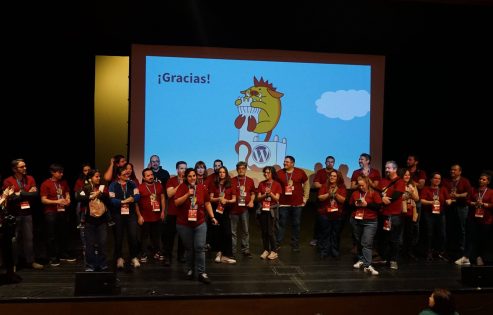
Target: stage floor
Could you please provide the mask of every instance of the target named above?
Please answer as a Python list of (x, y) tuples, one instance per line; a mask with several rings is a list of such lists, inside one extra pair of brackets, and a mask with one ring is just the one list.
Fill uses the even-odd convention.
[[(213, 284), (207, 285), (184, 278), (183, 265), (174, 260), (171, 267), (165, 267), (154, 261), (143, 263), (141, 268), (116, 272), (117, 284), (121, 292), (113, 298), (162, 298), (245, 297), (307, 295), (317, 296), (355, 294), (423, 293), (427, 294), (437, 287), (447, 288), (452, 291), (474, 291), (478, 289), (461, 283), (461, 272), (459, 267), (450, 262), (439, 261), (427, 262), (423, 259), (417, 262), (402, 260), (397, 271), (385, 266), (373, 265), (380, 272), (380, 276), (371, 276), (352, 267), (354, 261), (351, 252), (351, 227), (346, 223), (342, 234), (341, 257), (338, 261), (331, 258), (320, 259), (315, 247), (308, 245), (313, 233), (313, 213), (306, 211), (303, 216), (301, 244), (301, 252), (292, 252), (289, 246), (280, 247), (279, 259), (272, 261), (265, 261), (259, 258), (261, 244), (258, 225), (251, 216), (251, 247), (254, 258), (246, 258), (239, 255), (237, 264), (233, 265), (219, 264), (214, 262), (215, 253), (207, 253), (207, 271)], [(22, 269), (17, 272), (24, 279), (20, 284), (0, 285), (0, 301), (53, 300), (61, 300), (74, 297), (75, 273), (83, 271), (83, 265), (79, 263), (63, 263), (58, 267), (48, 267), (43, 270)], [(493, 288), (482, 288), (490, 292)]]

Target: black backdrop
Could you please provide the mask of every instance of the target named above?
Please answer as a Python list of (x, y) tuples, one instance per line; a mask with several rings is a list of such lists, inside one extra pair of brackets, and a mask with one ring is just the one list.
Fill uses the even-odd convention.
[[(288, 6), (283, 2), (272, 4), (240, 1), (227, 4), (188, 0), (156, 5), (154, 1), (140, 1), (138, 6), (111, 1), (87, 1), (57, 8), (44, 6), (21, 8), (13, 13), (17, 22), (2, 22), (5, 31), (2, 59), (3, 103), (1, 107), (0, 168), (2, 175), (9, 175), (9, 161), (20, 156), (28, 160), (29, 170), (39, 182), (48, 175), (48, 164), (57, 161), (65, 165), (67, 178), (72, 183), (83, 161), (94, 162), (94, 55), (129, 55), (131, 43), (173, 45), (276, 49), (344, 53), (378, 54), (386, 56), (386, 75), (384, 109), (383, 161), (393, 159), (403, 164), (408, 153), (414, 152), (421, 156), (421, 166), (429, 172), (435, 170), (446, 172), (452, 163), (459, 162), (463, 167), (464, 173), (475, 185), (480, 170), (493, 168), (491, 157), (486, 153), (492, 149), (491, 128), (491, 91), (493, 68), (492, 36), (493, 32), (493, 6), (486, 1), (373, 1), (371, 5), (346, 1), (328, 4), (306, 1)], [(462, 2), (475, 4), (449, 4)]]

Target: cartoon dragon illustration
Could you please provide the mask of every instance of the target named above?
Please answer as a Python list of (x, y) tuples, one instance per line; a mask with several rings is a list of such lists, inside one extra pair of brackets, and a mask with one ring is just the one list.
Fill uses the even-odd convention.
[[(281, 115), (281, 98), (284, 94), (277, 91), (273, 84), (268, 82), (268, 80), (264, 80), (262, 76), (259, 81), (254, 75), (254, 86), (239, 92), (252, 100), (250, 104), (251, 107), (260, 109), (257, 122), (253, 116), (248, 117), (247, 131), (254, 132), (260, 134), (266, 133), (264, 141), (269, 141), (273, 131), (277, 124)], [(245, 115), (241, 114), (235, 119), (235, 128), (240, 129), (246, 121)], [(237, 99), (234, 104), (238, 106), (242, 104), (242, 99)]]

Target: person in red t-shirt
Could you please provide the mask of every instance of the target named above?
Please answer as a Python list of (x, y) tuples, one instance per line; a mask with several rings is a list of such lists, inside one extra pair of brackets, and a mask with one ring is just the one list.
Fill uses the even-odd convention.
[[(153, 169), (147, 168), (142, 171), (142, 183), (138, 186), (141, 197), (137, 203), (142, 219), (138, 222), (141, 226), (141, 247), (140, 262), (147, 262), (148, 258), (147, 251), (150, 250), (150, 256), (159, 259), (160, 253), (160, 228), (161, 218), (164, 218), (165, 199), (162, 185), (155, 182)], [(151, 244), (147, 247), (147, 239), (149, 238)]]
[[(169, 200), (166, 218), (164, 222), (163, 240), (162, 238), (163, 246), (163, 257), (158, 259), (163, 260), (164, 266), (170, 266), (171, 263), (175, 237), (177, 234), (176, 224), (177, 218), (177, 208), (173, 200), (174, 197), (180, 185), (182, 185), (184, 181), (185, 172), (187, 168), (187, 163), (184, 161), (178, 161), (176, 164), (176, 176), (170, 178), (166, 184), (166, 192)], [(178, 240), (177, 257), (178, 261), (185, 262), (184, 252), (185, 250), (181, 239), (178, 235)]]
[(68, 215), (67, 210), (71, 202), (70, 197), (70, 189), (66, 181), (62, 179), (64, 172), (64, 168), (58, 164), (50, 164), (51, 178), (47, 179), (41, 184), (40, 191), (41, 201), (44, 206), (44, 210), (47, 248), (51, 266), (60, 266), (60, 259), (71, 262), (76, 260), (68, 254), (68, 246), (67, 242), (69, 238), (68, 227)]
[(368, 177), (370, 185), (373, 189), (378, 189), (378, 184), (381, 179), (380, 173), (377, 169), (371, 168), (371, 156), (366, 153), (362, 153), (359, 158), (359, 163), (360, 169), (354, 171), (351, 177), (351, 189), (354, 190), (358, 188), (357, 182), (357, 178), (361, 175)]
[(468, 201), (470, 208), (468, 222), (470, 228), (468, 229), (470, 236), (466, 245), (466, 250), (464, 256), (458, 259), (455, 263), (458, 265), (471, 265), (469, 258), (476, 258), (476, 264), (480, 266), (484, 265), (483, 257), (488, 247), (491, 243), (490, 239), (493, 228), (493, 190), (487, 186), (491, 183), (491, 175), (485, 172), (482, 172), (479, 178), (479, 186), (477, 189), (473, 189)]
[(205, 214), (206, 210), (214, 225), (219, 224), (215, 216), (210, 202), (210, 196), (206, 186), (203, 184), (197, 184), (197, 175), (194, 169), (188, 168), (185, 172), (185, 180), (184, 184), (179, 186), (174, 198), (175, 205), (177, 206), (177, 230), (182, 240), (186, 250), (185, 257), (186, 279), (192, 279), (195, 272), (198, 276), (198, 280), (209, 285), (210, 279), (206, 273), (205, 262), (205, 249), (207, 229)]
[(418, 187), (412, 178), (410, 170), (402, 167), (399, 171), (399, 175), (403, 180), (406, 186), (406, 190), (403, 196), (402, 204), (403, 214), (403, 236), (402, 253), (409, 258), (416, 261), (417, 259), (414, 253), (414, 248), (417, 244), (419, 237), (419, 215), (416, 202), (419, 201)]
[(8, 203), (8, 212), (16, 216), (16, 232), (15, 230), (18, 251), (23, 257), (28, 268), (41, 269), (45, 267), (35, 261), (33, 243), (33, 219), (32, 217), (35, 200), (39, 195), (34, 178), (27, 174), (27, 165), (23, 159), (15, 159), (11, 163), (13, 175), (5, 179), (3, 183), (3, 190), (11, 186), (14, 190), (15, 194)]
[(295, 158), (291, 156), (286, 156), (284, 160), (284, 169), (279, 170), (277, 173), (283, 190), (280, 198), (279, 221), (279, 227), (277, 233), (277, 240), (278, 248), (282, 244), (288, 217), (291, 217), (291, 224), (292, 228), (291, 235), (291, 243), (292, 251), (296, 252), (300, 252), (299, 244), (301, 221), (301, 212), (307, 201), (309, 196), (310, 186), (308, 178), (305, 172), (301, 169), (295, 167)]
[(230, 216), (231, 220), (232, 240), (233, 255), (235, 255), (237, 250), (238, 232), (238, 226), (240, 223), (242, 233), (240, 237), (240, 241), (241, 245), (240, 249), (243, 256), (250, 258), (253, 258), (250, 252), (249, 239), (249, 209), (253, 209), (255, 197), (255, 185), (253, 179), (247, 176), (246, 177), (247, 166), (247, 162), (241, 161), (236, 164), (236, 169), (239, 175), (231, 179), (231, 183), (234, 188), (235, 186), (236, 198), (236, 202), (232, 207)]
[(278, 215), (279, 201), (282, 190), (281, 186), (278, 180), (277, 173), (274, 167), (270, 166), (263, 167), (263, 171), (265, 180), (259, 183), (258, 190), (258, 200), (260, 203), (257, 213), (260, 222), (263, 246), (264, 250), (260, 256), (261, 259), (268, 259), (272, 260), (278, 258), (278, 254), (276, 248), (277, 246), (275, 236), (276, 228), (278, 224)]

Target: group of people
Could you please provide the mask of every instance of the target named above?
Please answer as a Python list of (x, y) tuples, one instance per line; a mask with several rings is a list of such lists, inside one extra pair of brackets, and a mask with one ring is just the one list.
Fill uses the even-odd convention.
[[(21, 280), (15, 273), (16, 257), (12, 257), (11, 237), (15, 237), (25, 263), (35, 269), (45, 268), (34, 259), (32, 218), (34, 199), (40, 198), (43, 208), (47, 252), (50, 266), (57, 267), (61, 261), (75, 261), (68, 242), (68, 209), (76, 209), (86, 271), (100, 271), (108, 269), (106, 242), (109, 227), (114, 233), (114, 256), (116, 268), (138, 267), (149, 259), (160, 261), (167, 267), (171, 264), (174, 242), (178, 238), (177, 259), (184, 263), (185, 277), (207, 283), (211, 281), (206, 272), (205, 252), (209, 250), (216, 253), (214, 262), (234, 265), (238, 252), (245, 257), (252, 257), (249, 239), (249, 213), (255, 213), (261, 227), (262, 247), (258, 254), (261, 259), (274, 260), (279, 258), (279, 248), (284, 242), (287, 226), (291, 226), (290, 245), (293, 252), (300, 252), (301, 213), (309, 198), (310, 188), (316, 191), (317, 216), (314, 229), (315, 241), (321, 257), (339, 257), (341, 230), (347, 220), (351, 224), (356, 261), (353, 267), (374, 275), (379, 274), (372, 263), (375, 252), (379, 253), (379, 260), (397, 271), (400, 253), (414, 257), (414, 248), (419, 237), (419, 220), (424, 219), (426, 246), (426, 258), (430, 261), (445, 255), (445, 213), (454, 211), (459, 219), (459, 248), (461, 256), (455, 263), (462, 265), (470, 264), (469, 258), (475, 258), (478, 265), (484, 264), (483, 255), (493, 222), (493, 193), (489, 187), (491, 175), (485, 172), (480, 175), (478, 188), (474, 188), (461, 174), (460, 165), (451, 166), (450, 178), (443, 181), (439, 173), (432, 173), (428, 186), (425, 172), (419, 169), (417, 156), (409, 155), (406, 168), (399, 169), (395, 161), (385, 162), (385, 176), (371, 166), (371, 155), (364, 153), (359, 156), (359, 168), (352, 173), (350, 187), (346, 187), (342, 173), (334, 168), (335, 157), (327, 156), (324, 167), (316, 172), (312, 184), (303, 169), (295, 167), (295, 157), (286, 155), (282, 166), (267, 166), (262, 169), (264, 180), (256, 185), (254, 180), (246, 174), (248, 166), (243, 160), (236, 164), (237, 176), (232, 178), (220, 159), (213, 162), (214, 172), (208, 176), (206, 164), (200, 160), (190, 169), (185, 161), (176, 162), (176, 176), (172, 176), (160, 166), (159, 155), (151, 156), (148, 167), (142, 171), (142, 182), (138, 181), (131, 163), (121, 154), (112, 158), (107, 170), (103, 173), (86, 164), (72, 190), (63, 178), (63, 167), (55, 163), (50, 166), (51, 177), (45, 180), (38, 189), (33, 177), (28, 175), (25, 161), (21, 159), (12, 161), (13, 175), (4, 180), (0, 203), (2, 207), (2, 256), (9, 280), (14, 283)], [(123, 242), (125, 235), (128, 242), (128, 254), (123, 254)]]

